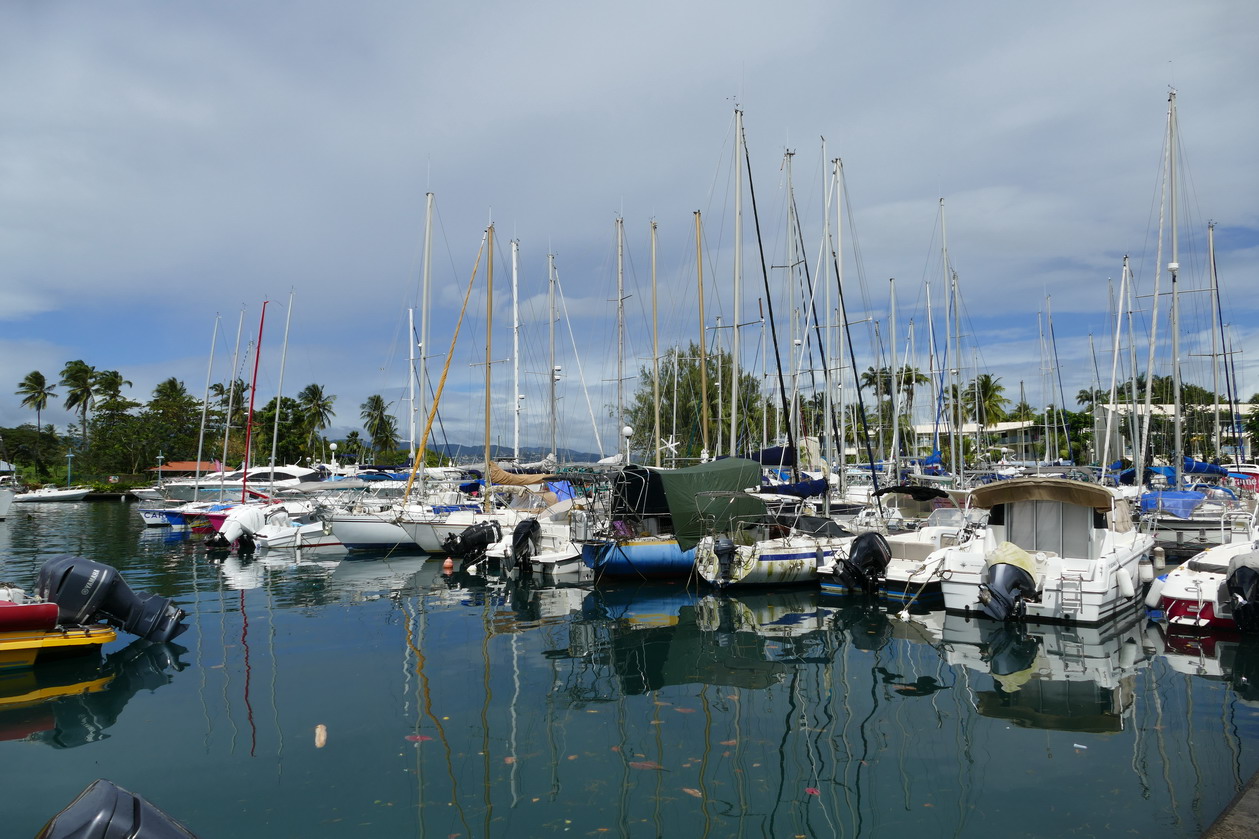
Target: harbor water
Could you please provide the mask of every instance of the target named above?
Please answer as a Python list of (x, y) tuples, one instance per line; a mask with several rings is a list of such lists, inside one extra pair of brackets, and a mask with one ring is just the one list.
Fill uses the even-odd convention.
[(726, 837), (933, 837), (1199, 836), (1259, 767), (1259, 650), (1251, 640), (1225, 637), (1174, 638), (1135, 613), (1104, 630), (1003, 627), (930, 612), (908, 617), (822, 594), (813, 587), (716, 595), (690, 582), (547, 588), (442, 571), (442, 560), (418, 555), (260, 554), (252, 558), (206, 551), (199, 536), (144, 527), (133, 504), (100, 501), (25, 505), (0, 524), (0, 579), (31, 589), (43, 561), (67, 552), (114, 565), (133, 590), (170, 596), (187, 612), (188, 631), (167, 646), (123, 637), (85, 660), (52, 662), (0, 680), (0, 765), (4, 765), (4, 836), (30, 837), (93, 780), (104, 777), (146, 798), (201, 837)]

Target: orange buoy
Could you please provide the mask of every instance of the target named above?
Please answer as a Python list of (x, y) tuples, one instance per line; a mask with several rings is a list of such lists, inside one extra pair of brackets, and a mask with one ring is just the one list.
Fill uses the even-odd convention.
[(444, 573), (448, 574), (453, 572), (454, 566), (453, 559), (448, 557), (445, 560), (442, 567)]

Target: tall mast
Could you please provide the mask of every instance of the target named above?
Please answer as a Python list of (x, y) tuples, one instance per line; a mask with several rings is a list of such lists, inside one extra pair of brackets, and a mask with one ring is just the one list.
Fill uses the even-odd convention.
[(1214, 222), (1208, 222), (1208, 249), (1210, 290), (1212, 311), (1211, 362), (1213, 389), (1214, 446), (1217, 457), (1222, 457), (1219, 395), (1219, 356), (1217, 352), (1217, 320), (1219, 316), (1217, 275), (1216, 271), (1214, 249)]
[(1173, 400), (1174, 408), (1174, 451), (1175, 489), (1181, 489), (1183, 478), (1183, 439), (1181, 407), (1178, 277), (1179, 270), (1178, 249), (1176, 161), (1177, 154), (1176, 139), (1176, 94), (1174, 89), (1169, 95), (1168, 141), (1169, 201), (1169, 211), (1171, 258), (1168, 268), (1171, 283)]
[(274, 492), (275, 473), (282, 401), (283, 386), (292, 310), (294, 293), (290, 291), (289, 303), (287, 312), (281, 357), (281, 364), (278, 378), (276, 402), (276, 411), (273, 425), (272, 444), (270, 455), (271, 472), (270, 489)]
[(516, 462), (520, 459), (519, 439), (520, 435), (520, 406), (523, 396), (520, 391), (519, 346), (518, 270), (519, 264), (519, 240), (512, 240), (511, 244), (512, 264), (512, 285), (513, 349), (512, 353), (513, 363), (513, 455)]
[(699, 343), (699, 361), (702, 447), (701, 460), (706, 461), (710, 455), (709, 438), (709, 414), (706, 349), (706, 324), (704, 310), (704, 298), (701, 215), (700, 211), (694, 211), (695, 223), (696, 261), (698, 285)]
[(617, 382), (617, 433), (618, 439), (625, 422), (624, 413), (624, 270), (624, 230), (623, 219), (618, 216), (615, 222), (617, 238)]
[[(220, 316), (216, 313), (212, 335), (212, 339), (204, 391), (201, 421), (198, 439), (197, 459), (195, 471), (195, 481), (193, 490), (194, 500), (196, 499), (201, 477), (201, 465), (203, 453), (205, 430), (208, 414), (209, 394), (212, 376), (215, 351), (220, 320)], [(159, 484), (162, 477), (161, 466), (159, 462)]]
[(556, 283), (555, 264), (554, 254), (548, 254), (548, 262), (549, 358), (550, 363), (549, 386), (550, 450), (558, 462), (556, 431), (557, 424), (556, 397), (556, 385), (558, 381), (559, 368), (555, 365), (555, 342), (556, 300), (555, 287)]
[(416, 453), (415, 439), (417, 430), (416, 417), (417, 342), (415, 338), (415, 310), (412, 306), (408, 311), (408, 329), (407, 333), (408, 353), (408, 408), (409, 418), (408, 429), (409, 451), (409, 461), (414, 462)]
[(487, 285), (484, 396), (484, 457), (486, 465), (484, 480), (483, 506), (486, 512), (491, 511), (491, 481), (490, 474), (491, 452), (491, 377), (492, 347), (493, 297), (494, 229), (492, 222), (487, 229)]
[(257, 343), (255, 344), (254, 357), (254, 366), (250, 392), (249, 408), (247, 414), (244, 459), (242, 473), (242, 490), (241, 503), (247, 502), (248, 484), (248, 475), (250, 462), (252, 427), (256, 393), (257, 375), (259, 366), (261, 343), (265, 321), (265, 312), (269, 301), (264, 300), (262, 305)]
[[(424, 240), (424, 251), (420, 305), (421, 321), (418, 361), (418, 382), (420, 414), (427, 417), (427, 402), (428, 382), (426, 370), (426, 355), (429, 339), (429, 321), (431, 288), (432, 224), (435, 195), (430, 191), (426, 196), (426, 210)], [(425, 484), (425, 474), (422, 468), (420, 474), (421, 493)], [(415, 460), (415, 451), (410, 459)], [(412, 441), (416, 436), (412, 431)]]
[(899, 475), (899, 450), (900, 446), (899, 433), (899, 368), (895, 282), (894, 278), (889, 278), (890, 308), (889, 316), (891, 374), (890, 381), (891, 388), (892, 424), (891, 450), (892, 470), (891, 482), (896, 483)]
[(650, 224), (651, 242), (652, 323), (653, 339), (652, 363), (653, 367), (653, 391), (654, 419), (652, 448), (655, 452), (655, 465), (658, 469), (661, 465), (661, 449), (659, 366), (657, 288), (657, 224), (653, 219)]
[(741, 363), (739, 331), (740, 327), (742, 287), (742, 209), (741, 194), (742, 188), (743, 134), (742, 111), (736, 108), (735, 115), (736, 127), (735, 196), (734, 259), (734, 277), (731, 364), (730, 435), (728, 454), (732, 457), (737, 455), (738, 440), (739, 384)]

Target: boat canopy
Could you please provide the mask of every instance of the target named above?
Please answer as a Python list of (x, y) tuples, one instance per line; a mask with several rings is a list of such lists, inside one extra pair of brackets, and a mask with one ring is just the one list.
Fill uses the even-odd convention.
[(998, 505), (1031, 500), (1055, 501), (1076, 506), (1089, 507), (1106, 514), (1112, 510), (1116, 497), (1111, 491), (1101, 485), (1066, 479), (1034, 476), (993, 482), (973, 489), (970, 496), (972, 506), (990, 509)]
[(1195, 491), (1176, 491), (1168, 490), (1141, 494), (1141, 513), (1162, 512), (1184, 520), (1190, 518), (1195, 510), (1203, 503), (1206, 497), (1204, 493)]
[(732, 519), (765, 513), (764, 501), (751, 494), (744, 493), (746, 500), (734, 505), (724, 498), (718, 503), (706, 503), (700, 493), (737, 492), (760, 486), (761, 465), (755, 461), (741, 458), (725, 458), (696, 466), (672, 470), (651, 470), (653, 477), (658, 476), (666, 498), (668, 511), (672, 519), (675, 536), (681, 549), (685, 551), (695, 546), (704, 534), (706, 522), (712, 521), (715, 528), (726, 529)]

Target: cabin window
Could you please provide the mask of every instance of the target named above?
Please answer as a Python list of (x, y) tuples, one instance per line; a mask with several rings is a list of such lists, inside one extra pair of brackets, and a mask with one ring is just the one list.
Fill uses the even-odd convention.
[(1092, 509), (1053, 501), (1038, 500), (1017, 502), (1005, 506), (1006, 532), (1008, 540), (1029, 552), (1042, 551), (1055, 553), (1061, 556), (1091, 558), (1092, 532)]

